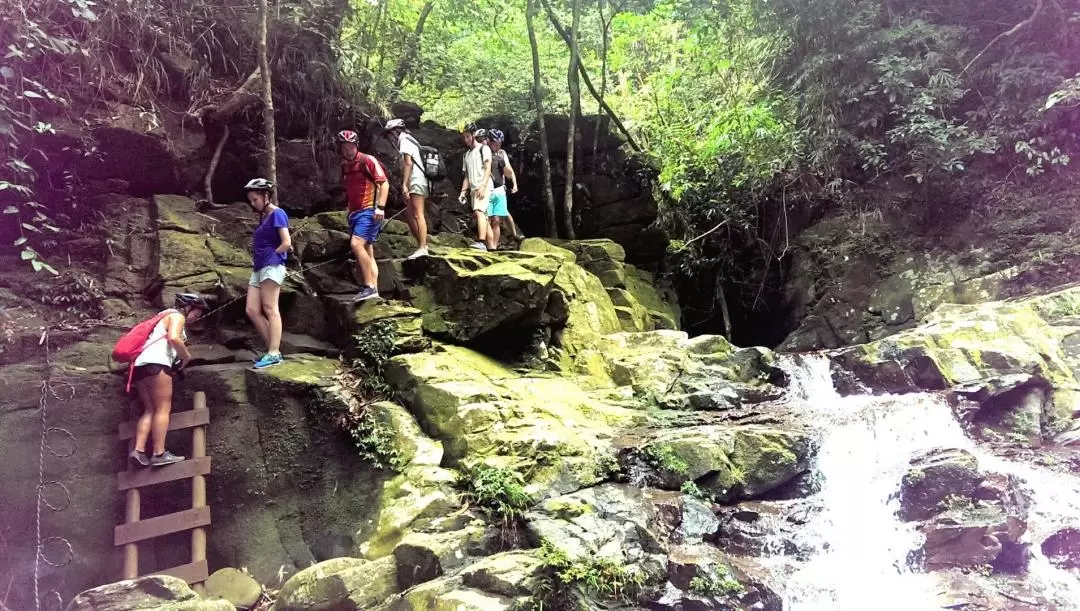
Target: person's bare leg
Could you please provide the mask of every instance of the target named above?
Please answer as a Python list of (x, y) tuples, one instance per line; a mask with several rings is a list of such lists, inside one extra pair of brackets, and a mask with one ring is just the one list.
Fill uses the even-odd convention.
[(269, 323), (267, 318), (264, 314), (262, 303), (262, 295), (261, 288), (249, 286), (248, 288), (246, 304), (246, 311), (247, 315), (268, 347), (270, 343)]
[(279, 308), (280, 285), (272, 280), (264, 280), (260, 285), (259, 289), (262, 314), (267, 322), (267, 344), (269, 353), (280, 354), (280, 345), (282, 333), (282, 321)]
[(521, 235), (517, 226), (512, 216), (508, 213), (506, 218), (508, 223), (509, 229), (513, 237), (518, 237)]
[(500, 229), (500, 217), (496, 216), (491, 216), (490, 219), (489, 237), (488, 248), (496, 251), (499, 245), (501, 232)]
[(368, 246), (365, 240), (357, 236), (353, 236), (350, 243), (357, 265), (356, 274), (358, 283), (361, 287), (366, 286), (374, 286), (368, 283), (371, 281), (371, 273), (370, 268), (374, 266), (374, 259), (369, 254)]
[(408, 226), (410, 234), (417, 240), (418, 244), (420, 243), (419, 231), (416, 222), (412, 207), (412, 203), (411, 200), (406, 203), (407, 210), (404, 216), (404, 219)]
[(151, 434), (153, 441), (153, 455), (161, 455), (165, 450), (165, 440), (169, 424), (173, 391), (173, 378), (163, 371), (159, 371), (157, 375), (147, 379), (149, 383), (149, 390), (153, 404), (152, 430)]
[(483, 212), (478, 210), (474, 210), (474, 215), (477, 226), (477, 241), (486, 244), (487, 240), (487, 235), (488, 223), (486, 214)]
[(135, 383), (135, 387), (138, 393), (142, 407), (142, 412), (136, 422), (136, 426), (134, 442), (134, 450), (145, 453), (147, 441), (151, 433), (151, 426), (154, 407), (150, 388), (151, 380), (143, 379)]
[(413, 194), (410, 201), (411, 208), (410, 212), (415, 216), (413, 222), (416, 228), (415, 234), (420, 248), (427, 248), (428, 236), (428, 231), (425, 213), (425, 196)]
[(373, 246), (373, 244), (367, 244), (366, 249), (369, 259), (371, 263), (370, 268), (370, 280), (372, 284), (368, 285), (377, 290), (378, 288), (378, 263), (375, 257)]

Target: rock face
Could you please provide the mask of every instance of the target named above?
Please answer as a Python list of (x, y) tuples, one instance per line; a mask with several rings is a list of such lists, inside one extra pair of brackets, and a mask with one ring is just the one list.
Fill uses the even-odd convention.
[(301, 571), (289, 579), (282, 587), (273, 607), (273, 611), (328, 611), (342, 609), (360, 610), (372, 608), (397, 592), (396, 567), (390, 559), (371, 561), (352, 558), (336, 558), (315, 565)]
[(134, 580), (118, 582), (82, 592), (67, 605), (66, 611), (128, 611), (134, 609), (152, 609), (164, 611), (235, 611), (233, 604), (224, 600), (202, 600), (184, 581), (174, 577), (160, 576), (151, 576)]
[(614, 459), (614, 450), (611, 441), (618, 429), (645, 424), (644, 414), (605, 400), (602, 395), (586, 391), (570, 379), (540, 375), (519, 375), (496, 361), (464, 348), (446, 345), (439, 346), (431, 353), (398, 356), (392, 360), (387, 373), (388, 379), (402, 393), (424, 429), (443, 442), (449, 464), (454, 465), (470, 460), (482, 459), (524, 467), (534, 465), (532, 482), (551, 493), (575, 489), (601, 481), (605, 474), (602, 465)]
[(952, 389), (958, 398), (975, 402), (973, 409), (967, 410), (967, 421), (984, 437), (1038, 445), (1071, 428), (1073, 414), (1080, 401), (1075, 374), (1078, 354), (1071, 339), (1077, 331), (1071, 324), (1075, 312), (1080, 312), (1080, 290), (1071, 288), (1014, 302), (994, 302), (971, 306), (942, 305), (923, 326), (881, 340), (837, 351), (834, 361), (840, 372), (841, 388), (850, 392), (861, 386), (884, 392)]

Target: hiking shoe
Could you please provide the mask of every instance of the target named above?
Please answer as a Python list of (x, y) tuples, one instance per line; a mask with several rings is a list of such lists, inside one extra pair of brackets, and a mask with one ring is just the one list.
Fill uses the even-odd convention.
[(151, 465), (151, 461), (149, 457), (147, 457), (146, 453), (138, 450), (133, 450), (129, 453), (128, 457), (131, 462), (142, 467), (147, 467)]
[(375, 288), (365, 286), (357, 293), (353, 300), (355, 302), (363, 301), (371, 299), (375, 299), (379, 298), (379, 294)]
[(488, 249), (486, 245), (480, 242), (475, 242), (471, 244), (470, 243), (470, 248), (472, 248), (483, 251), (487, 251)]
[(171, 451), (166, 450), (161, 454), (152, 456), (149, 460), (150, 465), (156, 467), (164, 466), (184, 461), (186, 457), (173, 454)]
[(284, 360), (281, 354), (273, 354), (267, 353), (254, 364), (254, 369), (259, 369), (268, 367), (279, 364)]
[(251, 359), (252, 363), (257, 363), (267, 357), (267, 353), (264, 353), (264, 354)]
[(428, 249), (425, 247), (419, 248), (406, 258), (410, 260), (429, 255)]

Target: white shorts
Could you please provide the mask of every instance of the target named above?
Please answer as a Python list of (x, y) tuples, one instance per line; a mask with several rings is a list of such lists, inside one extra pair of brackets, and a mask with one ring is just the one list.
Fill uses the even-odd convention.
[(418, 195), (426, 197), (430, 195), (430, 188), (429, 183), (425, 175), (416, 167), (414, 167), (410, 179), (409, 193), (413, 195)]
[(249, 281), (249, 286), (255, 287), (259, 287), (263, 281), (270, 280), (281, 286), (286, 276), (286, 269), (285, 265), (271, 265), (255, 270), (251, 275)]
[(487, 214), (489, 206), (489, 202), (491, 191), (489, 188), (483, 198), (477, 197), (479, 190), (470, 190), (470, 197), (473, 211), (478, 211)]

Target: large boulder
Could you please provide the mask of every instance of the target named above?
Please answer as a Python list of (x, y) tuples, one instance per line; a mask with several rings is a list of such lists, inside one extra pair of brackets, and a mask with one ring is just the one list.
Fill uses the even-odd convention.
[(305, 569), (292, 576), (281, 588), (272, 611), (326, 611), (370, 609), (398, 592), (395, 562), (388, 558), (371, 561), (362, 559), (342, 557), (325, 561)]
[(553, 344), (574, 352), (595, 343), (600, 336), (621, 330), (613, 304), (598, 279), (573, 263), (555, 254), (487, 253), (469, 250), (456, 250), (407, 261), (404, 266), (405, 273), (419, 284), (409, 291), (413, 303), (423, 311), (423, 325), (425, 332), (433, 336), (460, 343), (496, 343), (503, 346), (527, 343), (538, 328), (547, 328), (554, 333)]
[(496, 361), (464, 347), (439, 345), (431, 352), (396, 356), (387, 364), (387, 380), (403, 395), (424, 429), (443, 442), (447, 464), (455, 465), (472, 460), (484, 460), (530, 472), (533, 486), (547, 494), (557, 494), (600, 482), (614, 457), (613, 438), (619, 429), (644, 424), (645, 414), (610, 403), (599, 395), (587, 391), (572, 378), (517, 373)]
[(849, 393), (865, 387), (875, 392), (903, 392), (950, 389), (979, 403), (981, 409), (974, 410), (967, 416), (986, 435), (1035, 445), (1071, 427), (1074, 410), (1080, 405), (1080, 387), (1075, 376), (1077, 351), (1068, 339), (1078, 330), (1070, 324), (1072, 312), (1080, 312), (1080, 288), (1071, 288), (1018, 301), (988, 303), (977, 305), (941, 305), (920, 327), (870, 343), (840, 350), (833, 355), (841, 390)]
[(150, 576), (105, 585), (85, 591), (79, 594), (65, 607), (65, 611), (129, 611), (135, 609), (151, 609), (163, 611), (235, 611), (236, 607), (230, 602), (223, 600), (204, 600), (197, 594), (180, 578), (165, 576)]
[(779, 488), (808, 471), (815, 446), (807, 432), (750, 426), (707, 425), (660, 432), (645, 442), (643, 449), (644, 459), (660, 472), (659, 484), (670, 489), (679, 489), (687, 482), (692, 482), (703, 491), (723, 502), (729, 502), (753, 498)]
[(548, 499), (527, 513), (525, 517), (529, 536), (535, 542), (560, 551), (571, 561), (607, 561), (643, 576), (651, 582), (666, 576), (667, 554), (676, 542), (688, 544), (700, 543), (717, 528), (718, 523), (706, 504), (693, 497), (675, 492), (657, 491), (616, 484), (604, 484), (571, 494)]
[(614, 385), (631, 387), (638, 396), (655, 406), (668, 409), (733, 410), (775, 395), (775, 389), (768, 382), (780, 377), (773, 353), (763, 348), (736, 349), (721, 336), (701, 336), (691, 339), (682, 331), (655, 331), (647, 333), (617, 333), (602, 338), (594, 350), (580, 351), (574, 363), (575, 370), (610, 379)]
[(979, 472), (976, 458), (967, 451), (952, 449), (931, 451), (912, 460), (911, 469), (903, 476), (899, 494), (901, 518), (908, 521), (928, 519), (945, 509), (952, 499), (971, 499), (984, 476)]

